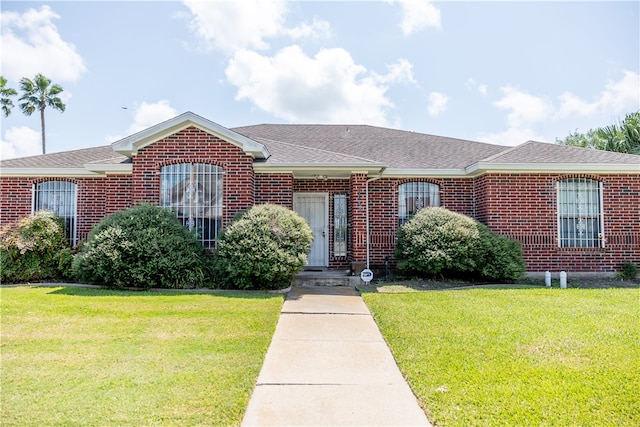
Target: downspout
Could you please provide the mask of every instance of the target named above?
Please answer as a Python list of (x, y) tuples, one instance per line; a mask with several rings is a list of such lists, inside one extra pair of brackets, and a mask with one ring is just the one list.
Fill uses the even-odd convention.
[(379, 176), (371, 178), (366, 181), (365, 190), (365, 200), (366, 210), (365, 212), (366, 216), (366, 268), (370, 270), (370, 230), (369, 207), (369, 183), (377, 180), (381, 178), (386, 168), (386, 166), (380, 170)]

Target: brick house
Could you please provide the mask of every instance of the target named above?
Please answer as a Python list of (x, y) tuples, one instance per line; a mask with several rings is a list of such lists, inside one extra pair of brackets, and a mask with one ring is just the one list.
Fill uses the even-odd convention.
[(437, 205), (476, 218), (497, 232), (522, 242), (528, 272), (559, 271), (611, 275), (626, 261), (640, 263), (640, 156), (569, 147), (529, 141), (515, 148), (364, 125), (258, 125), (229, 129), (189, 112), (106, 146), (7, 160), (0, 163), (0, 226), (41, 209), (53, 210), (64, 218), (69, 236), (74, 245), (86, 238), (92, 227), (105, 216), (143, 201), (171, 208), (187, 227), (195, 228), (205, 247), (214, 247), (217, 234), (236, 214), (255, 204), (273, 203), (289, 207), (304, 216), (316, 235), (309, 258), (309, 266), (341, 270), (364, 268), (367, 263), (374, 269), (392, 262), (397, 227), (419, 208)]

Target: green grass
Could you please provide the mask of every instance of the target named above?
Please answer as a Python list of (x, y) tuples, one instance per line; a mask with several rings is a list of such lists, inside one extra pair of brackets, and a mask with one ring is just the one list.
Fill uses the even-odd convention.
[(441, 426), (548, 425), (577, 426), (640, 426), (640, 289), (526, 289), (498, 290), (476, 289), (460, 291), (417, 292), (397, 294), (364, 293), (363, 297), (372, 312), (402, 371), (431, 421)]
[(1, 422), (3, 426), (80, 425), (236, 425), (240, 423), (275, 328), (284, 296), (249, 293), (206, 294), (129, 292), (75, 288), (38, 288), (18, 287), (1, 289)]

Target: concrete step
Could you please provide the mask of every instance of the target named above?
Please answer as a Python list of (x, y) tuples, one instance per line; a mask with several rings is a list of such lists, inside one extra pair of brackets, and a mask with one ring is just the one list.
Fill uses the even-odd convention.
[(298, 274), (296, 278), (293, 282), (293, 286), (313, 287), (318, 286), (341, 286), (354, 287), (362, 282), (359, 276), (351, 276), (344, 272), (340, 271), (330, 271), (304, 271)]

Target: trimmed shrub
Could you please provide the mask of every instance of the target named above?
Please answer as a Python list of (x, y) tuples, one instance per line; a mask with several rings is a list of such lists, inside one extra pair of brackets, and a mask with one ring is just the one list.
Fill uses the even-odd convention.
[(221, 285), (228, 288), (249, 289), (277, 289), (289, 286), (297, 273), (302, 270), (307, 261), (307, 257), (313, 238), (312, 231), (303, 218), (292, 211), (281, 206), (266, 204), (253, 207), (233, 220), (223, 232), (218, 244), (217, 259), (217, 274)]
[(395, 255), (398, 260), (398, 269), (415, 274), (434, 275), (443, 273), (464, 272), (470, 272), (475, 271), (481, 254), (480, 233), (476, 222), (469, 217), (438, 207), (431, 207), (420, 210), (408, 221), (399, 228), (397, 244)]
[(25, 217), (16, 222), (6, 225), (0, 232), (0, 281), (14, 283), (22, 282), (63, 279), (69, 277), (69, 262), (72, 252), (67, 238), (65, 234), (63, 221), (55, 214), (47, 211), (40, 211), (32, 216)]
[(136, 287), (147, 289), (152, 287), (165, 288), (191, 288), (203, 285), (207, 276), (206, 257), (196, 235), (185, 228), (171, 211), (145, 203), (113, 214), (104, 219), (93, 228), (82, 250), (73, 260), (73, 272), (80, 281), (100, 284), (115, 288)]
[(481, 229), (483, 252), (484, 256), (478, 272), (481, 279), (493, 281), (516, 281), (522, 278), (526, 270), (521, 244), (514, 240), (498, 234), (492, 233), (485, 225), (478, 223)]
[(519, 279), (524, 274), (525, 265), (520, 244), (515, 241), (491, 232), (486, 226), (467, 216), (449, 211), (440, 207), (429, 207), (419, 211), (408, 221), (400, 227), (395, 255), (398, 260), (398, 268), (410, 274), (421, 276), (447, 275), (458, 276), (465, 275), (485, 280), (500, 281), (510, 281)]

